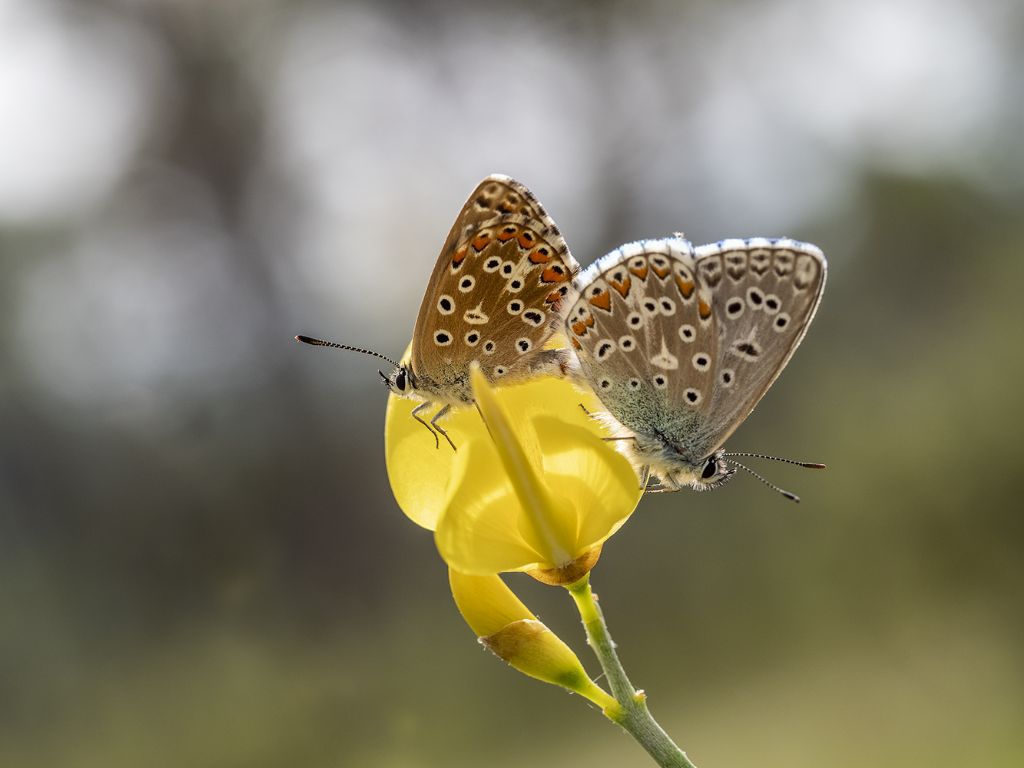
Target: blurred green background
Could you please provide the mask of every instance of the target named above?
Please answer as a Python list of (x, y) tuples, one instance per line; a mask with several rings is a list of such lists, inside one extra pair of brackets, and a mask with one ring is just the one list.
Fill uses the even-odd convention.
[[(290, 340), (301, 331), (399, 354), (408, 341), (425, 281), (459, 205), (487, 172), (511, 173), (537, 192), (584, 266), (623, 241), (683, 230), (696, 244), (729, 236), (788, 235), (820, 244), (831, 262), (825, 299), (803, 347), (729, 447), (828, 462), (827, 473), (757, 465), (805, 501), (793, 506), (746, 477), (717, 493), (652, 496), (607, 547), (593, 580), (634, 683), (648, 691), (655, 716), (702, 767), (1024, 766), (1024, 524), (1021, 516), (1024, 239), (1024, 6), (998, 0), (763, 2), (340, 3), (323, 0), (0, 0), (0, 763), (4, 766), (369, 766), (647, 765), (645, 754), (580, 700), (519, 676), (480, 649), (454, 609), (430, 535), (406, 521), (392, 500), (383, 467), (383, 392), (372, 359), (312, 350)], [(594, 668), (567, 596), (516, 576), (510, 583)]]

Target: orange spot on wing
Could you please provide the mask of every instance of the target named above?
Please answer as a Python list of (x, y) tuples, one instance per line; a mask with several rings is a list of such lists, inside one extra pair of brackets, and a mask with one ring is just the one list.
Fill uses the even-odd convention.
[(627, 275), (620, 283), (613, 280), (609, 279), (609, 284), (618, 291), (619, 294), (624, 298), (626, 298), (630, 289), (631, 284), (631, 280)]
[(568, 279), (567, 271), (562, 267), (549, 266), (545, 268), (542, 274), (541, 281), (544, 283), (563, 282)]
[(562, 293), (558, 289), (548, 294), (545, 300), (545, 303), (554, 304), (559, 302), (563, 297)]
[(452, 261), (452, 267), (459, 267), (465, 259), (467, 255), (467, 248), (464, 247), (455, 252)]
[(655, 273), (659, 279), (664, 279), (668, 275), (670, 271), (670, 267), (666, 265), (660, 268), (652, 263), (651, 268)]
[(498, 233), (497, 237), (500, 242), (504, 243), (516, 237), (518, 230), (514, 227), (507, 227)]
[(711, 306), (702, 299), (700, 299), (698, 305), (698, 310), (700, 319), (707, 319), (711, 314)]
[(518, 242), (521, 248), (526, 249), (532, 247), (535, 241), (534, 235), (530, 231), (523, 230), (518, 237)]
[(548, 262), (551, 258), (549, 249), (542, 247), (532, 251), (528, 257), (530, 262), (534, 264), (543, 264)]
[(482, 251), (490, 242), (492, 238), (487, 234), (480, 234), (475, 237), (471, 243), (472, 247), (478, 252)]
[(571, 326), (574, 333), (578, 336), (583, 336), (587, 333), (587, 329), (594, 326), (595, 322), (593, 316), (589, 316), (584, 319), (574, 322)]
[(595, 306), (606, 311), (611, 311), (611, 299), (609, 291), (604, 291), (594, 296), (590, 297), (589, 302)]
[(632, 274), (636, 276), (642, 280), (645, 280), (648, 273), (648, 268), (646, 262), (644, 265), (636, 268), (630, 267), (629, 270)]
[(676, 283), (679, 290), (684, 299), (689, 299), (693, 293), (695, 286), (694, 282), (677, 276), (676, 279)]
[(570, 338), (571, 342), (574, 348), (578, 350), (582, 350), (582, 346), (579, 341), (575, 338)]

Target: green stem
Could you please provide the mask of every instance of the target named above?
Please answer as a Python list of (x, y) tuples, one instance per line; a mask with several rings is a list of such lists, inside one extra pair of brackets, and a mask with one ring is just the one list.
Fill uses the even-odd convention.
[(591, 591), (588, 575), (567, 588), (575, 601), (587, 634), (588, 642), (597, 656), (613, 695), (621, 709), (605, 709), (605, 715), (629, 733), (651, 756), (663, 768), (697, 768), (671, 739), (654, 719), (647, 706), (645, 694), (634, 689), (619, 660), (601, 610)]

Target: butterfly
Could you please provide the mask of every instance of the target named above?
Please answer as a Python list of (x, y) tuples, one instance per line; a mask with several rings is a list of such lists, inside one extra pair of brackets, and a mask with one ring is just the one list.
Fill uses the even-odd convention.
[[(428, 282), (415, 324), (409, 362), (403, 365), (373, 351), (302, 336), (295, 339), (314, 345), (352, 350), (380, 357), (395, 366), (390, 374), (379, 373), (389, 390), (399, 396), (422, 400), (411, 414), (433, 434), (437, 448), (441, 434), (455, 450), (455, 445), (439, 422), (453, 406), (473, 403), (468, 370), (477, 361), (490, 382), (511, 383), (546, 372), (565, 371), (570, 357), (567, 349), (545, 349), (547, 343), (560, 326), (559, 307), (570, 290), (572, 279), (579, 269), (558, 228), (529, 188), (509, 177), (495, 173), (482, 180), (464, 204), (445, 241)], [(439, 408), (428, 421), (420, 415), (434, 407)]]
[[(615, 437), (637, 467), (644, 488), (653, 474), (656, 483), (648, 490), (712, 489), (723, 485), (740, 467), (790, 498), (798, 501), (731, 457), (738, 456), (776, 457), (725, 452), (721, 446), (747, 417), (784, 368), (804, 336), (822, 297), (827, 269), (825, 257), (818, 247), (788, 239), (731, 239), (695, 248), (681, 236), (626, 243), (598, 260), (574, 280), (574, 299), (564, 312), (564, 328), (578, 361), (578, 373), (597, 395), (609, 413), (594, 416), (627, 435)], [(801, 462), (789, 462), (818, 469), (824, 465)]]

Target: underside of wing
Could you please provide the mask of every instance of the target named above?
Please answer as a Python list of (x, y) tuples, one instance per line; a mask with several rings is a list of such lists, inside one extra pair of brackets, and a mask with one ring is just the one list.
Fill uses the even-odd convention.
[(415, 373), (442, 388), (448, 384), (460, 386), (466, 380), (469, 363), (477, 359), (490, 380), (519, 378), (539, 368), (552, 354), (542, 349), (554, 331), (558, 305), (570, 290), (571, 280), (577, 268), (560, 232), (532, 193), (521, 184), (501, 175), (486, 178), (470, 197), (456, 221), (436, 265), (421, 306), (414, 333), (412, 364)]
[(709, 292), (700, 285), (690, 244), (679, 237), (626, 244), (601, 259), (577, 279), (578, 298), (566, 313), (566, 332), (581, 364), (582, 372), (613, 416), (635, 433), (655, 438), (689, 455), (703, 450), (697, 443), (713, 396), (716, 326)]
[(747, 240), (726, 240), (696, 249), (696, 268), (699, 281), (709, 289), (718, 333), (714, 361), (715, 386), (707, 412), (707, 428), (715, 437), (711, 450), (720, 447), (752, 410), (784, 368), (805, 334), (822, 296), (827, 270), (824, 254), (816, 246), (787, 239), (773, 240), (760, 238)]

